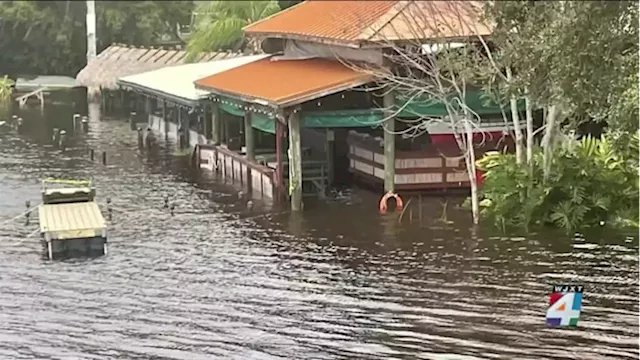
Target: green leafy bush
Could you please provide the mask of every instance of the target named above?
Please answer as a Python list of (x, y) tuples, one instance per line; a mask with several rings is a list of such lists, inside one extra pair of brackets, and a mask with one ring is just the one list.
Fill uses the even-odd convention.
[(486, 172), (483, 193), (484, 198), (481, 203), (483, 215), (501, 228), (522, 227), (529, 231), (530, 227), (552, 225), (562, 228), (567, 232), (605, 224), (638, 224), (638, 213), (639, 193), (638, 178), (639, 174), (637, 157), (638, 137), (637, 133), (630, 137), (627, 149), (624, 153), (614, 148), (612, 139), (608, 136), (601, 139), (585, 137), (580, 140), (571, 140), (555, 151), (552, 161), (552, 170), (549, 178), (544, 182), (542, 167), (542, 149), (536, 149), (531, 165), (517, 165), (513, 154), (506, 154), (491, 152), (478, 161), (478, 168)]

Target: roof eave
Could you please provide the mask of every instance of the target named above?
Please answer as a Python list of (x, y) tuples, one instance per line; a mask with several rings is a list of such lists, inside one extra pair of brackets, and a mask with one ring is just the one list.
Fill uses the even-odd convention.
[(189, 99), (181, 97), (158, 90), (124, 80), (119, 79), (115, 82), (121, 87), (124, 88), (128, 88), (149, 94), (150, 95), (165, 99), (178, 104), (193, 108), (197, 108), (199, 104), (203, 99), (197, 100)]
[(357, 49), (361, 48), (362, 42), (360, 41), (343, 40), (313, 36), (298, 34), (289, 34), (270, 32), (246, 32), (247, 37), (271, 38), (287, 40), (298, 40), (314, 42), (321, 43), (321, 44), (339, 46), (353, 48)]
[(249, 103), (261, 105), (270, 107), (275, 110), (278, 108), (278, 103), (265, 99), (255, 97), (233, 92), (222, 91), (218, 89), (194, 83), (196, 88), (197, 89), (209, 92), (214, 95), (219, 96), (228, 97), (232, 97), (244, 102)]
[(311, 101), (330, 95), (354, 88), (355, 87), (363, 85), (370, 82), (375, 79), (372, 77), (367, 77), (359, 80), (355, 80), (345, 84), (318, 92), (311, 93), (288, 100), (277, 103), (280, 108), (286, 108), (301, 104), (306, 102)]

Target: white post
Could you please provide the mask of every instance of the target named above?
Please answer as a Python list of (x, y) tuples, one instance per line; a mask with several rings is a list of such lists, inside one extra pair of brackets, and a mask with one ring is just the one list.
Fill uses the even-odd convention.
[[(96, 21), (95, 4), (95, 0), (87, 0), (86, 3), (87, 12), (86, 13), (86, 25), (87, 47), (87, 65), (97, 57), (96, 45)], [(93, 88), (88, 88), (88, 95), (89, 99), (95, 99), (95, 97), (99, 95), (99, 89)]]
[(87, 65), (96, 58), (96, 24), (95, 1), (93, 0), (87, 0), (86, 3), (87, 10), (86, 17), (86, 23), (87, 33), (86, 31), (87, 39)]

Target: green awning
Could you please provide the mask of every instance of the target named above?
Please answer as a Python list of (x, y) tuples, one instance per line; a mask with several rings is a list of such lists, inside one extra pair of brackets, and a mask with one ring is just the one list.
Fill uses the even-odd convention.
[(379, 125), (383, 118), (383, 114), (381, 110), (377, 109), (364, 109), (362, 110), (350, 110), (328, 111), (309, 112), (303, 115), (303, 127), (310, 128), (330, 128), (353, 127), (375, 127)]
[(271, 134), (275, 134), (275, 121), (274, 119), (262, 114), (258, 114), (254, 113), (252, 119), (252, 127), (258, 130)]
[[(401, 117), (440, 116), (447, 116), (448, 114), (446, 107), (442, 102), (434, 99), (415, 99), (408, 104), (407, 103), (408, 99), (405, 97), (400, 97), (396, 99), (396, 105), (399, 109), (406, 105), (398, 116)], [(468, 91), (466, 95), (466, 104), (479, 115), (497, 115), (501, 114), (501, 107), (496, 103), (486, 98), (483, 91), (478, 90), (476, 91)], [(525, 103), (523, 99), (518, 102), (518, 110), (525, 111)], [(508, 103), (502, 108), (507, 114), (511, 111)]]
[[(268, 133), (275, 134), (275, 123), (273, 118), (267, 115), (258, 113), (253, 113), (252, 120), (252, 127), (261, 131)], [(236, 102), (227, 98), (223, 99), (223, 101), (219, 102), (219, 106), (220, 110), (235, 116), (244, 117), (245, 111), (243, 107), (240, 102)]]
[[(384, 117), (382, 109), (358, 109), (356, 110), (321, 111), (303, 113), (303, 128), (338, 128), (377, 127)], [(398, 117), (413, 118), (423, 116), (446, 116), (448, 113), (443, 103), (430, 100), (414, 100), (401, 111)], [(485, 99), (482, 91), (469, 91), (467, 95), (467, 105), (480, 115), (496, 115), (501, 114), (500, 106)], [(252, 120), (252, 127), (268, 133), (275, 134), (275, 119), (266, 114), (254, 113)], [(221, 110), (235, 116), (243, 117), (245, 112), (242, 103), (224, 97), (219, 104)], [(396, 104), (399, 108), (405, 105), (407, 100), (397, 99)], [(525, 110), (525, 101), (518, 101), (519, 110)], [(508, 106), (503, 109), (507, 114), (510, 110)]]

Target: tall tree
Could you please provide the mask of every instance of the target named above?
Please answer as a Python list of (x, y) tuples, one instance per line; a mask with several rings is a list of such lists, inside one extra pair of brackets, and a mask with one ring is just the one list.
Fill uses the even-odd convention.
[[(638, 86), (638, 3), (629, 1), (598, 2), (594, 1), (575, 2), (571, 1), (541, 2), (521, 1), (487, 2), (486, 14), (495, 25), (493, 40), (498, 50), (495, 58), (499, 67), (513, 69), (513, 76), (506, 90), (511, 96), (527, 96), (533, 103), (546, 109), (544, 138), (545, 162), (549, 165), (559, 127), (562, 123), (574, 130), (584, 121), (606, 121), (610, 126), (637, 130), (638, 106), (633, 102)], [(546, 172), (551, 168), (545, 165)]]
[[(86, 64), (86, 7), (85, 2), (73, 1), (0, 1), (0, 73), (11, 74), (50, 74), (74, 76)], [(166, 1), (101, 1), (96, 3), (98, 52), (114, 42), (136, 45), (153, 45), (167, 36), (177, 39), (178, 24), (188, 23), (193, 5), (191, 1), (178, 2)]]
[(247, 25), (280, 11), (277, 1), (210, 1), (201, 3), (197, 6), (193, 32), (187, 46), (187, 50), (189, 54), (189, 59), (193, 59), (202, 52), (224, 50), (238, 50), (247, 44), (244, 38), (242, 28)]

